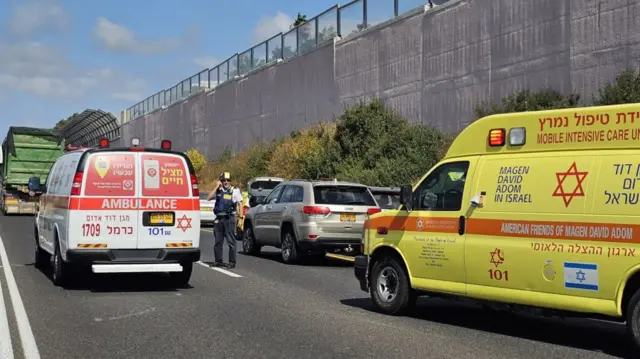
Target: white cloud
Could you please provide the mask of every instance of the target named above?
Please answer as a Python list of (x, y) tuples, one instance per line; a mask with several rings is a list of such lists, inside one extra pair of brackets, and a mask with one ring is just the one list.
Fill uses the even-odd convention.
[(295, 20), (285, 13), (278, 11), (275, 15), (262, 17), (258, 22), (253, 31), (253, 39), (255, 43), (261, 42), (281, 32), (289, 31), (291, 26)]
[(35, 42), (26, 42), (13, 44), (0, 44), (0, 91), (18, 91), (49, 98), (78, 98), (90, 92), (104, 93), (113, 98), (134, 101), (144, 96), (145, 86), (141, 80), (127, 77), (112, 68), (92, 69), (84, 69), (71, 63), (59, 52), (54, 48)]
[(64, 29), (68, 25), (69, 17), (57, 0), (35, 0), (33, 1), (24, 1), (13, 8), (6, 24), (12, 33), (19, 36), (26, 36), (38, 31), (46, 29)]
[(113, 22), (103, 17), (99, 17), (96, 21), (93, 31), (93, 36), (104, 46), (111, 51), (120, 52), (126, 52), (142, 54), (155, 54), (173, 51), (179, 47), (182, 40), (178, 38), (150, 39), (139, 38), (133, 31), (122, 25)]
[(197, 64), (197, 65), (203, 69), (209, 68), (209, 69), (214, 67), (221, 63), (221, 62), (222, 61), (215, 57), (209, 56), (205, 56), (203, 57), (199, 57), (192, 60)]

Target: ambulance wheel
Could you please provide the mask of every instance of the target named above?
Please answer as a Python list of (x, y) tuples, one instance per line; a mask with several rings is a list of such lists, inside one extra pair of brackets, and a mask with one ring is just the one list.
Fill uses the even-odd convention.
[(402, 263), (395, 256), (386, 256), (374, 263), (371, 273), (371, 283), (370, 292), (372, 300), (376, 309), (383, 313), (393, 315), (400, 315), (404, 314), (414, 306), (417, 299), (417, 295), (410, 286), (410, 282), (406, 271)]
[(39, 235), (37, 229), (38, 228), (34, 228), (35, 249), (34, 258), (35, 256), (34, 264), (36, 268), (41, 269), (46, 268), (46, 267), (48, 263), (47, 253), (42, 249), (39, 243)]
[(185, 288), (188, 286), (193, 269), (193, 262), (187, 262), (185, 263), (181, 263), (183, 270), (180, 272), (171, 272), (169, 273), (171, 280), (172, 284), (176, 287), (181, 288)]
[(629, 302), (626, 312), (626, 324), (627, 330), (635, 346), (636, 351), (640, 353), (640, 289), (638, 289), (632, 297)]
[(69, 265), (65, 263), (61, 255), (60, 247), (57, 241), (55, 243), (54, 254), (52, 260), (53, 264), (52, 273), (52, 280), (55, 286), (63, 286), (67, 284), (70, 270)]
[(249, 255), (259, 255), (261, 248), (256, 242), (254, 234), (251, 225), (246, 225), (245, 231), (242, 242), (243, 252)]

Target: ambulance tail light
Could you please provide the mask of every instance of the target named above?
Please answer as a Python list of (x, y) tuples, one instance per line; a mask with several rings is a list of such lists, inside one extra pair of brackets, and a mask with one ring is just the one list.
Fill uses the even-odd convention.
[(369, 215), (373, 215), (374, 214), (379, 213), (381, 212), (381, 208), (379, 208), (375, 207), (377, 208), (370, 208), (367, 210), (367, 214)]
[(505, 129), (492, 129), (489, 133), (488, 144), (493, 147), (504, 146), (505, 142)]
[(71, 191), (70, 195), (74, 196), (78, 196), (81, 194), (83, 178), (84, 177), (84, 173), (80, 171), (76, 172), (73, 178), (72, 186), (71, 187)]
[(526, 142), (526, 130), (523, 126), (518, 128), (511, 128), (509, 131), (509, 145), (514, 146), (521, 146), (525, 144)]
[(195, 197), (199, 197), (199, 191), (198, 182), (197, 178), (195, 174), (190, 174), (190, 178), (192, 191), (192, 196)]

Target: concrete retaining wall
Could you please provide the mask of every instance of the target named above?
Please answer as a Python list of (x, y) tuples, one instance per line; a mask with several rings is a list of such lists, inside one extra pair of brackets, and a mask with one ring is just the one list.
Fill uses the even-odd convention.
[(637, 67), (640, 59), (640, 0), (546, 0), (524, 1), (496, 0), (468, 0), (453, 2), (428, 11), (407, 15), (351, 37), (336, 41), (306, 54), (261, 70), (124, 124), (122, 131), (123, 142), (137, 136), (145, 146), (158, 146), (162, 138), (171, 139), (178, 151), (196, 147), (211, 159), (228, 145), (238, 152), (255, 141), (268, 140), (320, 121), (330, 120), (342, 111), (344, 105), (376, 96), (413, 122), (429, 123), (445, 131), (459, 131), (475, 119), (473, 108), (481, 100), (499, 101), (501, 97), (525, 88), (538, 89), (547, 86), (566, 93), (577, 89), (588, 100), (605, 81), (610, 81), (626, 67)]

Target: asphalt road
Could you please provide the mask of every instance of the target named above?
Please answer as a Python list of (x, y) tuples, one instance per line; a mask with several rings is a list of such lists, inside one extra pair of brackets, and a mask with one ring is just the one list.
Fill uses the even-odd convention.
[[(3, 217), (0, 213), (0, 257), (2, 261), (0, 311), (8, 313), (8, 335), (2, 326), (4, 316), (0, 314), (0, 345), (5, 346), (10, 337), (15, 358), (92, 358), (180, 358), (404, 358), (592, 358), (633, 357), (621, 326), (592, 321), (542, 319), (495, 313), (472, 306), (432, 299), (423, 299), (412, 317), (391, 317), (372, 312), (368, 296), (359, 290), (350, 265), (329, 260), (302, 266), (290, 266), (279, 263), (276, 249), (268, 250), (262, 257), (249, 257), (238, 253), (238, 268), (226, 273), (201, 266), (194, 268), (190, 289), (176, 290), (163, 286), (164, 277), (160, 275), (117, 275), (89, 277), (72, 290), (54, 287), (46, 273), (33, 267), (32, 217)], [(207, 230), (202, 232), (203, 261), (212, 260), (212, 233)], [(23, 351), (36, 348), (39, 355), (25, 355)]]

